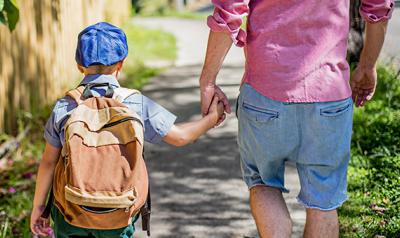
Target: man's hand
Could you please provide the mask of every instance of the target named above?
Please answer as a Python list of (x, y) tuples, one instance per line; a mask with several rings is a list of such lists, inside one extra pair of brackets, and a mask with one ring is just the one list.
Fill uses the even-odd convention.
[(358, 108), (364, 106), (365, 102), (371, 100), (374, 94), (376, 88), (377, 82), (377, 74), (375, 66), (369, 67), (364, 66), (360, 64), (354, 71), (352, 77), (351, 84), (353, 101)]
[[(218, 97), (220, 102), (222, 102), (224, 108), (224, 112), (231, 113), (230, 105), (227, 97), (225, 94), (218, 86), (214, 85), (208, 85), (210, 86), (201, 87), (201, 111), (203, 116), (207, 115), (209, 112), (210, 106), (215, 95), (216, 96)], [(224, 115), (226, 114), (222, 114), (221, 118), (217, 124), (218, 125), (224, 121), (226, 116)]]
[(53, 232), (52, 228), (50, 226), (49, 218), (46, 219), (41, 217), (42, 214), (44, 210), (44, 206), (39, 206), (33, 208), (31, 216), (31, 220), (30, 224), (31, 230), (35, 235), (38, 235), (46, 237), (48, 236), (52, 236)]
[(213, 122), (215, 125), (219, 125), (221, 122), (221, 118), (225, 118), (224, 107), (223, 103), (219, 100), (219, 98), (217, 94), (215, 94), (214, 98), (213, 98), (207, 115), (211, 116), (213, 118)]

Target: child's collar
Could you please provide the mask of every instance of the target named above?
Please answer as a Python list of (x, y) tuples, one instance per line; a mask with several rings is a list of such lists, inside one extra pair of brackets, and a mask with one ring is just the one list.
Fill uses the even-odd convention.
[(88, 74), (90, 75), (85, 75), (85, 76), (81, 82), (80, 85), (85, 85), (91, 83), (108, 83), (114, 86), (119, 87), (120, 87), (120, 85), (118, 81), (114, 75), (96, 74)]

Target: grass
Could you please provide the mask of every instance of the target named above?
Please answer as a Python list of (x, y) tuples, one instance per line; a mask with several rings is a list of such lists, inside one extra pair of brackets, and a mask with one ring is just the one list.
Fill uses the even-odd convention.
[[(17, 237), (30, 237), (29, 220), (33, 197), (35, 176), (44, 146), (44, 141), (42, 137), (43, 133), (43, 126), (51, 112), (51, 107), (44, 107), (39, 111), (32, 114), (26, 113), (22, 114), (18, 120), (21, 129), (26, 125), (30, 124), (33, 129), (29, 132), (29, 136), (22, 141), (19, 149), (13, 153), (11, 157), (3, 159), (0, 162), (5, 163), (0, 168), (0, 238)], [(0, 137), (0, 142), (9, 138), (6, 134)]]
[(352, 146), (352, 157), (348, 175), (349, 187), (349, 199), (339, 211), (341, 230), (341, 237), (373, 237), (377, 235), (396, 238), (400, 237), (400, 113), (400, 80), (396, 78), (396, 74), (394, 70), (388, 68), (380, 67), (378, 71), (378, 86), (373, 101), (367, 103), (365, 107), (355, 110)]
[(174, 17), (188, 19), (201, 20), (205, 20), (210, 13), (211, 12), (195, 12), (184, 10), (186, 11), (177, 11), (170, 7), (168, 3), (168, 0), (136, 0), (137, 3), (136, 3), (140, 11), (139, 15), (145, 17)]
[(199, 20), (205, 21), (207, 18), (211, 13), (207, 12), (198, 12), (184, 11), (180, 12), (172, 10), (166, 10), (162, 12), (144, 13), (139, 15), (143, 17), (173, 17), (186, 19)]
[(137, 26), (133, 24), (129, 24), (123, 27), (128, 39), (129, 54), (125, 62), (123, 72), (125, 75), (125, 79), (120, 83), (125, 87), (140, 89), (150, 78), (160, 73), (164, 69), (147, 67), (145, 62), (158, 61), (163, 61), (172, 62), (176, 59), (177, 53), (176, 40), (173, 35), (159, 30), (152, 30)]
[[(25, 126), (30, 125), (32, 129), (29, 134), (22, 142), (19, 149), (12, 154), (9, 158), (0, 160), (0, 238), (17, 237), (30, 237), (29, 221), (34, 191), (35, 177), (44, 146), (43, 131), (44, 125), (51, 112), (52, 106), (40, 107), (40, 109), (32, 113), (21, 113), (19, 118), (20, 130)], [(124, 26), (128, 40), (129, 54), (126, 60), (123, 71), (125, 80), (121, 82), (122, 86), (140, 89), (151, 77), (159, 73), (164, 69), (156, 68), (150, 68), (145, 65), (145, 61), (158, 60), (173, 61), (176, 57), (176, 42), (174, 37), (170, 34), (157, 30), (150, 30), (131, 24)], [(4, 134), (0, 136), (0, 144), (11, 137)]]

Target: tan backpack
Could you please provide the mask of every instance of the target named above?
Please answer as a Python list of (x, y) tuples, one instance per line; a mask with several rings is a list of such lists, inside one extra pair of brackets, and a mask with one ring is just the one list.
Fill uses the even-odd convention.
[[(129, 96), (140, 92), (124, 88), (113, 89), (109, 84), (90, 84), (70, 91), (66, 94), (73, 98), (78, 104), (71, 114), (64, 127), (65, 137), (65, 143), (62, 149), (61, 156), (56, 166), (53, 184), (54, 203), (63, 215), (66, 221), (72, 225), (79, 227), (93, 229), (115, 229), (127, 226), (131, 223), (133, 218), (142, 208), (142, 215), (150, 215), (145, 205), (148, 194), (148, 176), (143, 156), (143, 148), (144, 140), (143, 123), (138, 115), (121, 102)], [(96, 86), (109, 86), (104, 97), (94, 97), (90, 90)]]

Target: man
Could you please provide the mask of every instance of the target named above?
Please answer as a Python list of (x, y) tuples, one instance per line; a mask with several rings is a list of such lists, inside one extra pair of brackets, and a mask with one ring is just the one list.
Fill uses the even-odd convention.
[[(358, 65), (353, 74), (351, 87), (349, 82), (350, 68), (346, 60), (347, 39), (349, 28), (349, 1), (334, 1), (326, 0), (316, 1), (240, 0), (212, 0), (215, 7), (214, 14), (208, 18), (208, 24), (211, 29), (209, 37), (206, 58), (200, 80), (202, 114), (206, 115), (215, 92), (223, 99), (226, 113), (230, 113), (230, 107), (226, 96), (215, 83), (218, 72), (228, 51), (233, 43), (240, 47), (245, 46), (246, 64), (237, 111), (239, 122), (239, 135), (238, 139), (243, 177), (250, 190), (250, 207), (261, 237), (290, 237), (292, 229), (292, 222), (281, 192), (288, 192), (284, 186), (284, 168), (286, 160), (294, 162), (298, 170), (301, 186), (301, 190), (298, 196), (299, 202), (306, 207), (307, 214), (304, 237), (338, 237), (339, 227), (336, 209), (347, 199), (346, 190), (347, 183), (346, 177), (350, 151), (353, 100), (356, 106), (361, 106), (373, 96), (377, 82), (376, 65), (378, 56), (384, 41), (386, 27), (394, 6), (393, 0), (361, 0), (360, 13), (366, 21), (365, 45)], [(248, 15), (246, 32), (241, 29), (242, 19)]]

